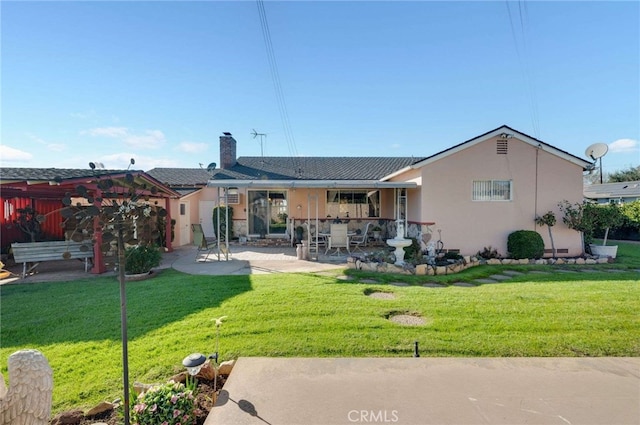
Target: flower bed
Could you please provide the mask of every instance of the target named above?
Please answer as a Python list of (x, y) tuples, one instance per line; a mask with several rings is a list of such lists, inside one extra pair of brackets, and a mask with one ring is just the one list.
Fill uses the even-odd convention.
[(392, 273), (412, 275), (445, 275), (458, 273), (469, 268), (484, 264), (493, 265), (525, 265), (529, 264), (542, 265), (569, 265), (573, 264), (578, 265), (584, 265), (605, 264), (611, 261), (607, 257), (597, 258), (591, 257), (587, 258), (560, 258), (538, 259), (489, 259), (487, 260), (473, 256), (465, 256), (458, 260), (450, 260), (447, 262), (439, 262), (433, 265), (427, 264), (423, 264), (413, 265), (408, 263), (403, 266), (399, 266), (383, 261), (375, 261), (369, 260), (366, 255), (362, 257), (356, 256), (352, 256), (347, 259), (347, 266), (353, 269), (384, 273)]

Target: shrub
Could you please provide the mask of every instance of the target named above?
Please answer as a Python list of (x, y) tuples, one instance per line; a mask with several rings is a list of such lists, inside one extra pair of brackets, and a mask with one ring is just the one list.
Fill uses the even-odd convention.
[(137, 274), (148, 273), (153, 267), (157, 267), (160, 263), (161, 255), (158, 248), (154, 245), (137, 245), (135, 246), (126, 248), (125, 253), (125, 272), (128, 274)]
[(416, 238), (411, 238), (412, 244), (408, 246), (403, 248), (405, 252), (405, 260), (413, 264), (420, 264), (422, 261), (422, 253), (420, 244)]
[(184, 425), (190, 425), (195, 424), (196, 419), (194, 397), (193, 391), (188, 389), (181, 383), (175, 383), (172, 382), (153, 387), (145, 392), (141, 393), (136, 399), (132, 401), (132, 424), (136, 425), (175, 425), (179, 424)]
[(508, 237), (507, 249), (511, 257), (515, 259), (540, 258), (544, 255), (544, 243), (541, 236), (536, 231), (522, 230), (511, 233)]
[(501, 257), (497, 250), (498, 249), (493, 248), (491, 246), (487, 247), (484, 247), (482, 251), (478, 251), (477, 256), (488, 260), (488, 259), (499, 258)]

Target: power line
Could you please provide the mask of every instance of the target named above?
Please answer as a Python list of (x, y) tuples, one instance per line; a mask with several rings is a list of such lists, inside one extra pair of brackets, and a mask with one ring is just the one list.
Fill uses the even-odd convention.
[(528, 95), (528, 99), (531, 117), (531, 122), (534, 134), (536, 138), (540, 138), (540, 132), (539, 117), (535, 84), (530, 73), (530, 65), (528, 61), (528, 51), (526, 30), (528, 27), (528, 9), (525, 1), (518, 1), (518, 12), (521, 38), (522, 48), (522, 53), (521, 53), (515, 27), (509, 0), (505, 0), (512, 34), (519, 63)]
[(257, 4), (266, 51), (277, 103), (284, 131), (286, 143), (291, 157), (298, 156), (295, 140), (292, 132), (284, 94), (280, 78), (269, 27), (263, 1), (257, 0)]

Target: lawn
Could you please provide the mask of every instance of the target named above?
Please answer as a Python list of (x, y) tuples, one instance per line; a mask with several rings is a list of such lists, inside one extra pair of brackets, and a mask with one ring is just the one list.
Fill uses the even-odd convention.
[[(181, 360), (191, 352), (213, 353), (216, 343), (213, 317), (228, 316), (220, 330), (220, 354), (223, 360), (244, 356), (364, 357), (369, 356), (411, 357), (415, 340), (419, 342), (421, 356), (640, 356), (640, 286), (636, 269), (640, 266), (640, 245), (620, 247), (620, 268), (616, 273), (604, 271), (614, 265), (593, 266), (598, 272), (526, 274), (502, 284), (473, 287), (424, 288), (417, 284), (426, 277), (403, 278), (414, 285), (403, 287), (383, 283), (361, 283), (357, 280), (369, 276), (355, 272), (353, 281), (343, 281), (334, 276), (295, 274), (239, 276), (193, 276), (166, 269), (153, 279), (127, 284), (130, 381), (161, 382), (180, 370)], [(35, 348), (45, 353), (54, 370), (54, 411), (94, 405), (103, 399), (112, 400), (121, 394), (120, 302), (118, 282), (108, 276), (70, 282), (2, 286), (0, 366), (5, 377), (7, 356), (20, 348)], [(411, 328), (390, 322), (385, 316), (394, 311), (420, 314), (427, 324)], [(487, 266), (473, 268), (456, 276), (456, 280), (482, 277), (513, 266)], [(377, 299), (364, 295), (372, 291), (394, 292), (396, 299)], [(534, 266), (526, 270), (550, 270), (547, 266)], [(449, 283), (452, 277), (429, 278)]]

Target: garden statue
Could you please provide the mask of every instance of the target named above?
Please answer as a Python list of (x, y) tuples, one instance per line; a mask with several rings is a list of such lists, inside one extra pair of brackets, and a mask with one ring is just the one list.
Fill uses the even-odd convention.
[(47, 360), (42, 353), (36, 350), (20, 350), (9, 356), (8, 367), (10, 387), (7, 389), (4, 384), (4, 379), (0, 379), (0, 425), (48, 425), (51, 410), (53, 383), (52, 370)]

